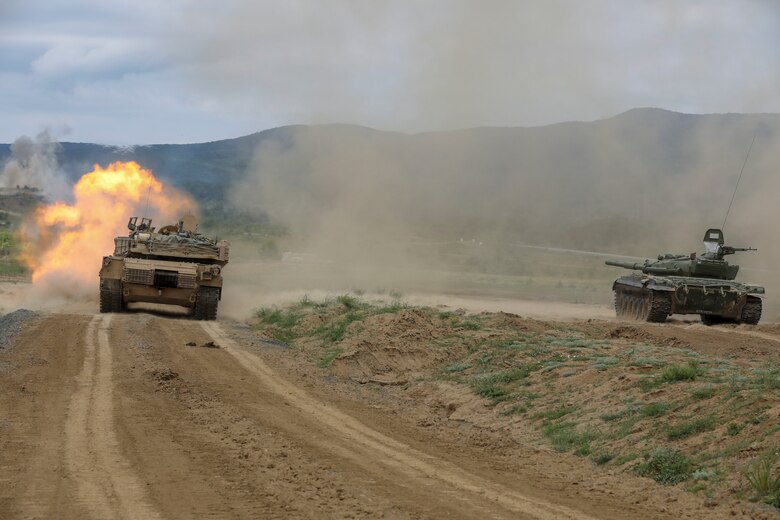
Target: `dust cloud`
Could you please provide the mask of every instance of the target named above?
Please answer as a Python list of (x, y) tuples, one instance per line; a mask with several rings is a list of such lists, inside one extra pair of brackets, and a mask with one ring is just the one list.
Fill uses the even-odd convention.
[[(409, 292), (470, 293), (479, 278), (480, 290), (492, 291), (487, 280), (505, 297), (517, 280), (489, 278), (515, 275), (575, 281), (581, 277), (603, 281), (603, 293), (592, 297), (594, 303), (609, 303), (609, 280), (624, 272), (601, 265), (608, 254), (653, 257), (658, 254), (702, 252), (701, 238), (708, 227), (721, 227), (732, 195), (735, 199), (724, 231), (729, 245), (758, 247), (758, 253), (741, 253), (727, 259), (744, 267), (739, 280), (766, 285), (772, 293), (780, 289), (780, 246), (772, 237), (779, 210), (772, 200), (780, 187), (777, 172), (780, 119), (774, 116), (689, 116), (657, 110), (639, 110), (593, 124), (565, 124), (535, 129), (489, 129), (410, 135), (337, 125), (292, 128), (260, 145), (244, 181), (234, 186), (230, 200), (243, 211), (267, 214), (289, 230), (284, 246), (287, 273), (268, 273), (267, 287), (276, 291), (307, 288), (335, 290), (391, 288)], [(591, 258), (571, 252), (567, 260), (547, 263), (523, 244), (604, 253)], [(734, 189), (753, 135), (755, 139), (738, 191)], [(242, 266), (230, 265), (240, 280)], [(247, 276), (257, 275), (256, 268), (247, 268)], [(780, 311), (769, 301), (770, 312)]]

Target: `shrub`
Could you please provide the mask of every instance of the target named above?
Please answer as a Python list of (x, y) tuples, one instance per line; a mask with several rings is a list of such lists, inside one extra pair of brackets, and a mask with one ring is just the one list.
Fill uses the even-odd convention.
[(526, 377), (530, 374), (531, 368), (527, 366), (521, 366), (503, 371), (480, 375), (474, 378), (471, 382), (471, 388), (474, 393), (480, 396), (492, 399), (495, 402), (505, 399), (508, 393), (505, 385)]
[(778, 458), (778, 453), (774, 450), (768, 450), (760, 456), (745, 470), (744, 475), (750, 485), (757, 496), (765, 502), (776, 507), (780, 507), (780, 473), (773, 470)]
[(769, 390), (776, 389), (780, 389), (780, 369), (777, 367), (770, 367), (769, 369), (757, 370), (755, 372), (753, 383), (759, 388)]
[(661, 374), (661, 380), (665, 382), (674, 382), (688, 380), (692, 381), (702, 374), (703, 372), (697, 361), (693, 360), (689, 360), (686, 365), (673, 364), (666, 367)]
[(357, 298), (348, 294), (344, 294), (336, 298), (337, 303), (341, 304), (345, 307), (350, 310), (354, 310), (359, 309), (362, 305), (361, 301)]
[(711, 386), (708, 386), (695, 389), (691, 392), (692, 397), (696, 399), (708, 399), (712, 397), (715, 393), (715, 387)]
[(650, 453), (646, 462), (636, 467), (636, 473), (642, 476), (647, 476), (664, 485), (673, 485), (688, 479), (693, 471), (693, 465), (689, 458), (678, 450), (669, 448), (657, 448)]
[(596, 464), (598, 465), (602, 465), (607, 463), (614, 459), (614, 455), (609, 453), (605, 453), (593, 457), (591, 460)]
[(735, 423), (730, 423), (727, 427), (726, 433), (731, 436), (735, 436), (739, 434), (744, 427), (744, 424), (740, 425)]

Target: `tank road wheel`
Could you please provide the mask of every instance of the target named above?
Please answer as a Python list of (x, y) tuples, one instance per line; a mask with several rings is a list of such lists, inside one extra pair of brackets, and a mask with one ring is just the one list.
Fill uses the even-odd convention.
[(752, 324), (753, 325), (758, 324), (762, 313), (762, 301), (760, 298), (753, 296), (747, 296), (747, 300), (742, 312), (740, 323)]
[(121, 282), (118, 280), (100, 280), (100, 313), (115, 313), (122, 312), (125, 308), (122, 299), (122, 295)]
[(196, 320), (215, 320), (217, 315), (217, 311), (219, 299), (220, 289), (217, 287), (199, 287), (193, 315)]
[(663, 291), (655, 291), (646, 289), (642, 292), (625, 291), (618, 287), (615, 291), (615, 304), (616, 316), (619, 318), (661, 323), (665, 321), (668, 316), (671, 312), (671, 300), (670, 295)]
[(645, 321), (659, 323), (664, 323), (671, 312), (671, 298), (669, 293), (664, 291), (651, 291), (647, 296), (647, 311), (643, 318)]

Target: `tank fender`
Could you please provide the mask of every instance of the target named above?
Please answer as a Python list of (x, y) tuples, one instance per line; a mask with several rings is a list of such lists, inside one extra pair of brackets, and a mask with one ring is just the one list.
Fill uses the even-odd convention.
[(643, 288), (644, 286), (641, 280), (636, 279), (632, 278), (627, 278), (623, 277), (625, 278), (620, 278), (616, 279), (613, 283), (613, 287), (612, 288), (614, 292), (618, 286), (618, 285), (635, 287), (638, 288)]
[(672, 285), (660, 284), (649, 281), (644, 284), (646, 287), (655, 291), (660, 291), (675, 292), (676, 288)]

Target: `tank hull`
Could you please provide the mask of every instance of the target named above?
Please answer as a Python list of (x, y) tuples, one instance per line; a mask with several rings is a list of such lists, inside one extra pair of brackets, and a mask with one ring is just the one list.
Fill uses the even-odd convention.
[(672, 276), (658, 276), (636, 273), (618, 278), (613, 285), (617, 316), (660, 322), (665, 321), (666, 315), (661, 319), (661, 309), (651, 316), (650, 312), (653, 302), (663, 302), (667, 315), (676, 314), (699, 314), (705, 323), (723, 321), (750, 323), (757, 323), (761, 313), (761, 296), (764, 292), (763, 287), (729, 280)]
[(129, 303), (141, 302), (181, 306), (193, 309), (193, 315), (198, 319), (215, 319), (222, 286), (221, 268), (212, 264), (205, 264), (154, 259), (134, 258), (113, 255), (105, 257), (99, 274), (100, 280), (100, 312), (122, 312)]

